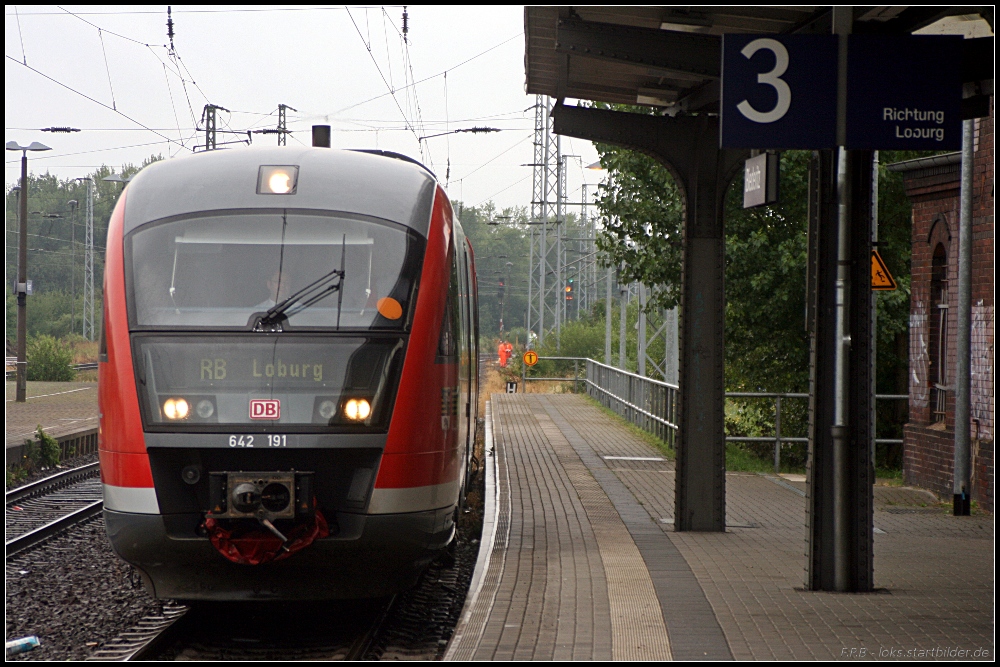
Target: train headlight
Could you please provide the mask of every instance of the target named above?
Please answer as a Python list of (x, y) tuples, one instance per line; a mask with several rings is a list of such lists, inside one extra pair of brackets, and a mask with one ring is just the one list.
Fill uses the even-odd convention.
[(344, 415), (348, 420), (355, 421), (361, 421), (367, 418), (371, 412), (371, 407), (369, 401), (365, 399), (349, 399), (344, 406)]
[(213, 416), (215, 408), (211, 400), (204, 399), (199, 401), (196, 407), (196, 412), (200, 418), (207, 419)]
[(298, 166), (260, 166), (257, 187), (257, 194), (295, 194), (297, 187)]
[(336, 411), (336, 404), (330, 400), (323, 400), (318, 407), (318, 412), (321, 417), (328, 420), (333, 417)]
[(182, 398), (168, 398), (163, 405), (163, 412), (166, 417), (171, 420), (181, 420), (189, 417), (190, 407), (187, 401)]

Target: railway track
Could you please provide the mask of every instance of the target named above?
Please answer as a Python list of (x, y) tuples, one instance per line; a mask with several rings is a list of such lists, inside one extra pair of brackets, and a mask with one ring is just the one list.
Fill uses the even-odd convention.
[(65, 471), (9, 491), (5, 495), (5, 553), (8, 560), (73, 526), (100, 513), (103, 508), (98, 462)]
[[(69, 366), (75, 371), (98, 370), (98, 362), (86, 362), (88, 363), (72, 364)], [(8, 367), (16, 363), (16, 357), (11, 358), (7, 358), (5, 369), (5, 379), (13, 379), (16, 375), (16, 370)]]
[(172, 604), (165, 605), (162, 613), (146, 616), (134, 627), (116, 637), (94, 652), (88, 659), (106, 661), (171, 660), (362, 660), (368, 655), (395, 603), (394, 597), (386, 600), (319, 603), (204, 603), (187, 606)]

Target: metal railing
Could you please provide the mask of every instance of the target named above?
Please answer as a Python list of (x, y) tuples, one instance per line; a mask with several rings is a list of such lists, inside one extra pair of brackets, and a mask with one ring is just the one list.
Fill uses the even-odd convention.
[(678, 428), (677, 419), (677, 386), (625, 371), (590, 359), (586, 359), (586, 375), (587, 393), (605, 407), (612, 410), (631, 423), (663, 440), (671, 447), (675, 445)]
[[(98, 369), (98, 362), (87, 362), (89, 363), (71, 364), (71, 368), (75, 371), (96, 370)], [(16, 374), (16, 369), (12, 369), (6, 368), (6, 366), (16, 365), (16, 357), (7, 357), (5, 361), (5, 378), (8, 379), (14, 378)]]
[[(570, 357), (540, 357), (539, 360), (574, 361), (573, 377), (531, 377), (526, 368), (522, 375), (522, 381), (550, 381), (573, 382), (575, 391), (579, 391), (579, 382), (585, 382), (587, 394), (631, 423), (667, 442), (671, 447), (675, 445), (678, 430), (677, 403), (678, 386), (619, 369), (588, 358)], [(774, 470), (779, 472), (782, 446), (809, 442), (807, 437), (782, 435), (782, 401), (789, 399), (808, 399), (809, 395), (803, 393), (745, 392), (725, 392), (726, 399), (772, 399), (774, 404), (774, 436), (726, 436), (726, 442), (774, 442)], [(908, 395), (878, 394), (875, 400), (908, 400)], [(875, 438), (875, 444), (902, 444), (904, 440), (896, 438)], [(585, 378), (579, 375), (581, 361), (585, 370)]]
[[(808, 443), (808, 437), (795, 437), (783, 436), (781, 429), (782, 399), (808, 399), (810, 394), (802, 393), (741, 392), (726, 392), (726, 398), (771, 398), (774, 402), (774, 436), (726, 436), (726, 442), (774, 442), (774, 472), (780, 472), (781, 447), (785, 444), (798, 443)], [(875, 400), (908, 400), (908, 395), (884, 394), (877, 394)], [(875, 444), (902, 444), (904, 440), (893, 438), (875, 438)]]
[(579, 392), (579, 384), (586, 379), (579, 375), (580, 361), (587, 362), (587, 358), (571, 357), (557, 357), (549, 356), (543, 358), (539, 356), (539, 361), (545, 360), (550, 361), (574, 361), (573, 377), (532, 377), (528, 375), (530, 368), (522, 363), (522, 384), (532, 381), (543, 381), (574, 382), (574, 392)]

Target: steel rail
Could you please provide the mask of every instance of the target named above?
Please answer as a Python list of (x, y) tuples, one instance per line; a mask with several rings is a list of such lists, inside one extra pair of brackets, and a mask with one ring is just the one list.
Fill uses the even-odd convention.
[(384, 625), (386, 620), (395, 606), (399, 596), (393, 595), (389, 600), (382, 611), (378, 615), (374, 623), (370, 625), (369, 629), (356, 639), (347, 653), (344, 659), (346, 661), (355, 661), (364, 660), (366, 655), (372, 647), (377, 639)]
[(189, 607), (178, 605), (164, 608), (162, 615), (143, 618), (135, 628), (118, 636), (104, 648), (94, 653), (88, 660), (140, 661), (153, 660), (171, 643), (186, 630), (194, 615), (188, 615)]
[(9, 560), (29, 549), (57, 535), (63, 531), (100, 513), (103, 509), (103, 499), (87, 505), (56, 520), (5, 542), (5, 559)]
[(5, 492), (5, 504), (10, 504), (31, 497), (42, 494), (48, 491), (80, 480), (99, 472), (99, 463), (95, 462), (90, 464), (67, 470)]

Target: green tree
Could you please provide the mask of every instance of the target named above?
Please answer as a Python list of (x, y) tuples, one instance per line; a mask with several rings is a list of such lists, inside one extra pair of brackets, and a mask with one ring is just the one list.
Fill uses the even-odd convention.
[[(29, 335), (46, 334), (62, 337), (71, 331), (80, 332), (85, 261), (87, 181), (76, 179), (61, 180), (46, 172), (42, 175), (28, 174), (28, 276), (33, 284), (33, 295), (29, 298), (28, 319)], [(122, 191), (120, 184), (102, 180), (114, 172), (110, 167), (103, 166), (86, 176), (93, 182), (94, 256), (95, 305), (100, 306), (108, 221)], [(16, 335), (16, 316), (11, 304), (13, 289), (17, 274), (19, 221), (18, 196), (12, 185), (6, 194), (6, 252), (7, 338), (13, 340)], [(126, 163), (117, 173), (124, 177), (132, 176), (142, 168), (163, 158), (157, 155), (144, 160), (140, 167)]]
[[(790, 151), (781, 154), (781, 199), (776, 205), (746, 210), (741, 207), (742, 174), (729, 186), (725, 203), (726, 273), (726, 386), (729, 391), (805, 392), (808, 388), (808, 337), (804, 329), (807, 214), (807, 183), (810, 152)], [(617, 263), (623, 263), (622, 281), (640, 281), (659, 288), (651, 302), (651, 310), (676, 302), (680, 287), (682, 211), (681, 199), (668, 171), (650, 157), (618, 147), (597, 144), (602, 164), (609, 172), (608, 182), (601, 190), (598, 205), (606, 227), (598, 243)], [(879, 250), (900, 287), (897, 291), (877, 294), (877, 390), (881, 393), (906, 393), (910, 271), (911, 213), (900, 175), (887, 170), (884, 165), (928, 153), (882, 151), (879, 175)], [(773, 407), (750, 403), (729, 411), (731, 429), (756, 436), (770, 427)], [(879, 437), (901, 437), (901, 406), (879, 405)], [(804, 432), (807, 406), (793, 403), (783, 410), (784, 429)], [(883, 455), (898, 462), (898, 452)], [(626, 111), (643, 111), (633, 107), (621, 107)]]
[(485, 336), (496, 336), (499, 332), (500, 312), (499, 281), (504, 280), (504, 300), (503, 315), (505, 331), (524, 326), (527, 305), (529, 240), (528, 211), (523, 207), (510, 207), (498, 212), (492, 201), (477, 207), (466, 207), (460, 202), (454, 202), (454, 208), (473, 247), (478, 279), (481, 334)]
[(612, 258), (619, 271), (619, 283), (643, 282), (654, 289), (650, 299), (654, 307), (670, 308), (679, 303), (681, 279), (683, 210), (682, 199), (674, 181), (667, 169), (650, 157), (633, 151), (597, 143), (602, 166), (608, 171), (608, 179), (599, 187), (597, 205), (602, 214), (603, 229), (597, 238), (597, 249)]

